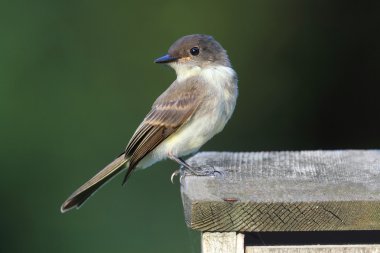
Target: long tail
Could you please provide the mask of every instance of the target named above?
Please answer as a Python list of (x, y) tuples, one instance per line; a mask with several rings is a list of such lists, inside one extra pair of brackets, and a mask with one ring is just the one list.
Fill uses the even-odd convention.
[(78, 189), (62, 204), (61, 208), (61, 212), (63, 213), (75, 207), (78, 208), (94, 193), (106, 182), (125, 168), (125, 165), (128, 160), (123, 153), (112, 162), (109, 164), (92, 178), (84, 184)]

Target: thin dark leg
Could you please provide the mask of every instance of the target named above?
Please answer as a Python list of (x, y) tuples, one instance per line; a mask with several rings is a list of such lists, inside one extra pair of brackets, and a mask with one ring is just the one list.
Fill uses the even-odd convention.
[[(170, 159), (176, 162), (182, 166), (186, 169), (191, 172), (191, 174), (199, 176), (208, 176), (216, 173), (221, 174), (220, 172), (216, 170), (211, 166), (213, 170), (210, 174), (210, 172), (203, 172), (196, 171), (197, 168), (192, 167), (183, 160), (183, 159), (170, 154), (168, 155), (169, 159)], [(174, 176), (178, 174), (176, 171)], [(173, 174), (172, 177), (173, 179)], [(199, 168), (201, 168), (200, 166)]]
[(194, 170), (194, 168), (193, 168), (182, 159), (172, 155), (169, 155), (168, 158), (176, 162), (181, 165), (188, 170), (193, 174), (196, 175), (200, 176), (203, 175), (199, 173)]

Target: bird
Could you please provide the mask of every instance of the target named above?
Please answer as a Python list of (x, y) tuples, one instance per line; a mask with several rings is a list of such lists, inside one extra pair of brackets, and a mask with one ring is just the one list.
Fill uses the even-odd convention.
[(184, 168), (196, 174), (196, 169), (185, 162), (182, 157), (195, 153), (215, 135), (223, 130), (227, 122), (233, 114), (238, 96), (237, 75), (232, 67), (226, 51), (212, 36), (203, 34), (194, 34), (181, 37), (170, 46), (168, 53), (153, 62), (170, 66), (176, 73), (176, 79), (155, 101), (150, 110), (134, 133), (124, 151), (114, 160), (74, 192), (70, 196), (61, 206), (61, 212), (63, 213), (74, 208), (78, 208), (103, 185), (116, 175), (125, 170), (127, 170), (123, 180), (123, 186), (135, 168), (146, 168), (161, 160), (168, 159), (175, 161)]

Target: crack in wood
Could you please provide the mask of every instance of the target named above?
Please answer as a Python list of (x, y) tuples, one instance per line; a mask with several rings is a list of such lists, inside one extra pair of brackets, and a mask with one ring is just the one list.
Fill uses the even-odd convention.
[(322, 209), (327, 212), (329, 213), (337, 219), (342, 223), (344, 224), (344, 221), (337, 215), (323, 206), (322, 205)]

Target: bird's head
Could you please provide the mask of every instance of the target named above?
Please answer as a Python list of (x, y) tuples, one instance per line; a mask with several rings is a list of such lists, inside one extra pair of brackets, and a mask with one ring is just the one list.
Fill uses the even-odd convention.
[(199, 34), (189, 35), (182, 37), (173, 43), (169, 49), (167, 54), (155, 60), (155, 63), (167, 64), (177, 71), (177, 75), (184, 70), (198, 68), (202, 69), (203, 68), (214, 65), (220, 65), (230, 67), (230, 63), (226, 52), (223, 48), (212, 36)]

